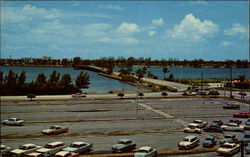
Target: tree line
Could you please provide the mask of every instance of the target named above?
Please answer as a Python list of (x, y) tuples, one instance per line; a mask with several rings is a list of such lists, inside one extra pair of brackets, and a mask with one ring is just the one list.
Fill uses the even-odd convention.
[(0, 71), (0, 93), (2, 96), (7, 95), (26, 95), (32, 93), (38, 95), (47, 95), (66, 94), (70, 94), (78, 92), (81, 92), (81, 89), (86, 88), (88, 88), (89, 83), (90, 85), (89, 77), (88, 73), (81, 71), (77, 77), (77, 78), (74, 85), (72, 82), (70, 73), (63, 74), (61, 77), (61, 74), (55, 70), (51, 73), (49, 78), (48, 79), (44, 73), (39, 73), (37, 76), (35, 81), (30, 82), (26, 82), (26, 72), (24, 71), (21, 72), (20, 75), (17, 74), (11, 70), (9, 70), (8, 75), (4, 76), (2, 71)]
[(97, 65), (95, 66), (111, 69), (114, 67), (131, 67), (135, 65), (139, 65), (148, 67), (153, 66), (169, 66), (167, 67), (176, 66), (181, 66), (198, 68), (205, 67), (209, 67), (218, 68), (222, 67), (227, 68), (233, 67), (240, 68), (249, 68), (250, 66), (250, 62), (247, 60), (234, 60), (216, 61), (210, 60), (212, 61), (206, 61), (202, 59), (186, 60), (180, 60), (175, 58), (155, 60), (151, 59), (150, 57), (146, 58), (142, 57), (138, 58), (132, 57), (127, 58), (121, 57), (116, 58), (112, 57), (104, 57), (97, 59), (83, 59), (79, 57), (75, 57), (72, 59), (65, 58), (61, 59), (51, 59), (33, 58), (11, 59), (0, 59), (0, 65), (17, 65), (19, 66), (26, 65), (24, 66), (31, 65), (57, 66), (72, 67), (73, 67), (77, 65)]

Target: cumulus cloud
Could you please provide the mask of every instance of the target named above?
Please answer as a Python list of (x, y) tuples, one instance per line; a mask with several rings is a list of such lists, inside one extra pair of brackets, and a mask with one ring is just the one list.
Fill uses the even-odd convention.
[(110, 4), (108, 5), (100, 5), (99, 8), (109, 9), (114, 10), (120, 10), (121, 11), (125, 9), (118, 5), (114, 5)]
[(126, 34), (130, 34), (138, 32), (139, 28), (137, 24), (133, 23), (131, 23), (123, 22), (116, 30), (117, 33)]
[(242, 38), (247, 37), (248, 37), (249, 33), (249, 28), (245, 27), (239, 23), (234, 23), (231, 28), (227, 29), (224, 30), (224, 34), (229, 36), (238, 35)]
[(165, 22), (164, 21), (162, 17), (161, 17), (158, 19), (152, 20), (152, 23), (155, 25), (160, 26), (164, 25)]
[(170, 30), (167, 30), (167, 35), (170, 37), (177, 39), (185, 39), (189, 41), (195, 42), (204, 41), (206, 37), (211, 36), (219, 30), (219, 26), (213, 22), (209, 20), (204, 20), (203, 22), (201, 21), (192, 14), (187, 14), (180, 24), (174, 26), (174, 28)]
[(149, 36), (153, 36), (157, 34), (157, 32), (155, 31), (149, 31), (148, 34)]
[(220, 47), (226, 47), (232, 45), (232, 42), (227, 41), (223, 41), (220, 43)]

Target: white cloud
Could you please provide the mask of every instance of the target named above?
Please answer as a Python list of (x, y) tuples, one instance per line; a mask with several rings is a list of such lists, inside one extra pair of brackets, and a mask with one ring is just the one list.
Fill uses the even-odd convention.
[(223, 41), (220, 43), (220, 47), (226, 47), (232, 45), (232, 42), (227, 41)]
[(208, 5), (208, 2), (207, 2), (203, 0), (197, 0), (193, 2), (196, 4), (204, 5)]
[(121, 11), (125, 9), (118, 5), (114, 5), (110, 4), (108, 5), (100, 5), (99, 8), (109, 9), (114, 10), (120, 10)]
[(157, 32), (155, 31), (149, 31), (148, 34), (149, 36), (153, 36), (157, 34)]
[(188, 41), (196, 42), (205, 41), (205, 38), (209, 36), (211, 36), (219, 30), (219, 26), (211, 21), (209, 20), (204, 20), (203, 22), (193, 16), (193, 14), (187, 14), (180, 24), (176, 25), (175, 26), (173, 29), (169, 30), (167, 30), (167, 35), (170, 37), (177, 39), (184, 39)]
[(233, 36), (234, 35), (240, 35), (241, 38), (248, 37), (249, 33), (249, 28), (245, 27), (238, 23), (234, 23), (230, 29), (225, 29), (224, 32), (225, 35)]
[(130, 34), (138, 32), (139, 28), (137, 24), (131, 23), (123, 22), (116, 30), (117, 33), (126, 34)]
[(165, 22), (164, 21), (162, 17), (161, 17), (158, 19), (152, 20), (152, 23), (158, 26), (160, 26), (164, 25)]

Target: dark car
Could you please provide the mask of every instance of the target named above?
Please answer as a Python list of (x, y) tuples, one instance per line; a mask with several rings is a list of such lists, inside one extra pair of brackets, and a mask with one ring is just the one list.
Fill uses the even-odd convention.
[(210, 148), (214, 146), (214, 144), (215, 146), (217, 142), (216, 141), (215, 137), (211, 136), (207, 136), (204, 142), (203, 143), (203, 147), (207, 147)]
[(238, 140), (234, 134), (225, 134), (223, 139), (219, 140), (220, 145), (221, 145), (227, 142), (232, 143), (237, 143), (238, 141)]
[(227, 104), (223, 106), (223, 109), (240, 109), (240, 105), (238, 104)]
[(215, 123), (210, 124), (209, 126), (207, 126), (204, 128), (203, 129), (204, 132), (214, 132), (223, 133), (223, 129), (217, 124)]
[(250, 154), (250, 143), (249, 145), (245, 147), (245, 150), (246, 154)]
[(250, 131), (246, 131), (244, 134), (244, 137), (239, 139), (241, 140), (239, 141), (244, 142), (244, 143), (246, 146), (249, 142), (250, 144)]
[(250, 119), (248, 119), (245, 123), (244, 130), (250, 130)]
[(238, 125), (242, 124), (242, 121), (237, 119), (231, 119), (230, 118), (229, 123), (236, 123)]
[(112, 152), (122, 153), (123, 152), (128, 152), (134, 150), (136, 148), (136, 144), (134, 143), (129, 139), (122, 139), (118, 141), (118, 144), (113, 145), (112, 148)]
[(220, 120), (214, 120), (213, 123), (218, 124), (216, 125), (222, 126), (223, 124), (224, 123)]

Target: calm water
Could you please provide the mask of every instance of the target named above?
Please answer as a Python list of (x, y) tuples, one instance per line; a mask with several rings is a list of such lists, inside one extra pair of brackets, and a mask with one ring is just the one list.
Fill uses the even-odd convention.
[[(226, 68), (169, 68), (170, 72), (166, 74), (167, 78), (171, 72), (174, 76), (176, 78), (201, 78), (201, 74), (203, 71), (203, 77), (206, 78), (229, 78), (230, 76), (230, 69)], [(33, 80), (35, 80), (38, 74), (43, 72), (47, 77), (47, 79), (49, 78), (51, 73), (55, 70), (61, 74), (70, 73), (72, 81), (75, 81), (76, 78), (80, 71), (81, 70), (74, 70), (71, 68), (37, 67), (10, 67), (0, 66), (1, 70), (3, 71), (4, 75), (8, 74), (8, 71), (11, 69), (16, 73), (20, 74), (24, 69), (26, 72), (26, 82), (30, 82)], [(94, 72), (88, 71), (84, 71), (89, 73), (91, 83), (88, 89), (84, 89), (84, 91), (89, 92), (95, 91), (96, 92), (107, 92), (111, 90), (131, 89), (133, 90), (137, 89), (135, 87), (119, 81), (101, 76)], [(238, 79), (239, 75), (246, 75), (248, 79), (249, 77), (250, 79), (250, 69), (242, 68), (237, 68), (233, 69), (233, 77)], [(148, 68), (148, 71), (152, 72), (152, 73), (160, 78), (163, 78), (163, 75), (162, 68)], [(132, 69), (135, 71), (140, 68), (136, 67)]]

